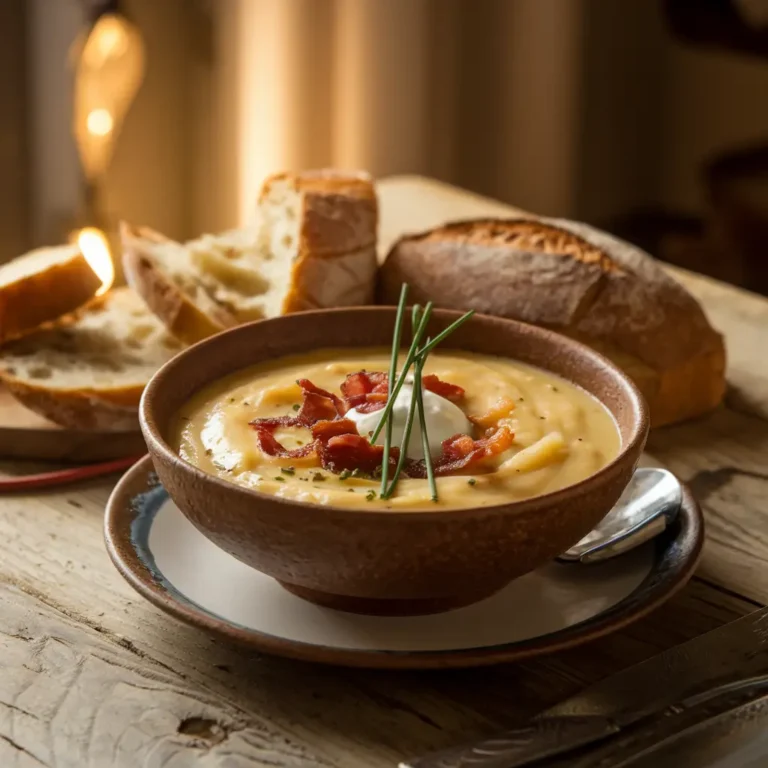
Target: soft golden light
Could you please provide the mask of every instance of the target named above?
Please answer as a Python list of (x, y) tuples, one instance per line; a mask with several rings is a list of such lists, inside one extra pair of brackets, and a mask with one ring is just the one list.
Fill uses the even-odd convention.
[(95, 136), (106, 136), (112, 131), (114, 123), (111, 115), (107, 109), (100, 108), (92, 111), (88, 114), (86, 124), (89, 132)]
[(138, 90), (144, 75), (144, 47), (138, 29), (120, 14), (107, 13), (99, 17), (85, 37), (77, 40), (72, 50), (75, 73), (73, 129), (85, 174), (89, 182), (97, 182), (103, 175), (111, 160), (116, 140), (126, 114)]
[(103, 295), (112, 285), (116, 276), (108, 242), (104, 232), (94, 227), (85, 227), (77, 235), (77, 243), (82, 253), (95, 273), (100, 278), (102, 285), (96, 295)]

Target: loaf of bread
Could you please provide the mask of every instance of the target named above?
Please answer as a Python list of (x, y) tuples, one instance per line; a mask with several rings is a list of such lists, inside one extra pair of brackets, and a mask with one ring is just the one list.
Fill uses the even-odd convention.
[(37, 249), (0, 267), (0, 343), (32, 331), (41, 324), (55, 319), (80, 307), (90, 300), (100, 288), (101, 283), (76, 244)]
[(588, 225), (553, 219), (523, 219), (515, 220), (479, 220), (449, 223), (424, 233), (405, 236), (393, 245), (380, 272), (379, 301), (396, 304), (402, 282), (410, 283), (412, 302), (434, 301), (436, 306), (502, 316), (548, 327), (589, 344), (619, 365), (632, 377), (649, 403), (654, 427), (695, 416), (714, 408), (722, 399), (725, 388), (725, 351), (722, 337), (711, 326), (698, 303), (646, 253)]
[(63, 426), (79, 430), (108, 430), (117, 431), (138, 429), (138, 404), (145, 385), (158, 368), (183, 347), (148, 310), (141, 299), (128, 288), (117, 288), (96, 299), (81, 311), (0, 348), (0, 380), (12, 395), (30, 409)]
[(372, 302), (376, 277), (377, 201), (372, 181), (367, 175), (321, 171), (271, 176), (264, 184), (258, 203), (258, 213), (254, 226), (179, 244), (145, 228), (122, 226), (124, 272), (128, 281), (172, 334), (190, 344), (239, 323), (307, 309), (364, 304)]

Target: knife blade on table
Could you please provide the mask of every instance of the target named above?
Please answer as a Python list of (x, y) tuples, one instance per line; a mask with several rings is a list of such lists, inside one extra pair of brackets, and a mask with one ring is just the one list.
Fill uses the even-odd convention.
[[(517, 768), (534, 764), (543, 768), (621, 766), (665, 768), (669, 766), (768, 766), (768, 609), (762, 609), (609, 677), (543, 713), (524, 726), (481, 741), (401, 763), (400, 768)], [(698, 750), (697, 762), (684, 762)], [(737, 753), (741, 762), (732, 762)]]

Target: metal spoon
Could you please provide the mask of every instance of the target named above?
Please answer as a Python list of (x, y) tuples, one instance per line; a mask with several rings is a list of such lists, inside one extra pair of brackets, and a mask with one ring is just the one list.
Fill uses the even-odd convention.
[(639, 468), (635, 472), (630, 482), (614, 507), (602, 521), (579, 542), (556, 559), (561, 562), (591, 563), (608, 559), (633, 549), (663, 532), (674, 520), (682, 502), (682, 491), (679, 481), (671, 472), (658, 468)]

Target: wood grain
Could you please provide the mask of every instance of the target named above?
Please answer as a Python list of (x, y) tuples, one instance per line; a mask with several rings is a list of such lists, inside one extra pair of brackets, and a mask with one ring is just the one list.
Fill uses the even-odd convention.
[[(101, 480), (51, 492), (0, 497), (0, 764), (1, 768), (159, 767), (332, 766), (336, 768), (392, 768), (399, 759), (492, 732), (568, 696), (584, 685), (753, 610), (768, 601), (768, 508), (768, 408), (768, 363), (754, 345), (768, 325), (768, 301), (686, 273), (675, 273), (704, 303), (713, 321), (726, 335), (730, 355), (729, 378), (735, 390), (727, 405), (706, 419), (654, 432), (649, 449), (692, 484), (704, 506), (710, 536), (698, 578), (669, 603), (629, 629), (586, 646), (531, 663), (494, 669), (425, 673), (391, 673), (325, 668), (253, 655), (167, 617), (135, 595), (111, 567), (102, 543), (102, 514), (112, 482)], [(509, 214), (509, 209), (422, 179), (389, 180), (381, 183), (384, 234), (425, 227), (448, 218)]]

